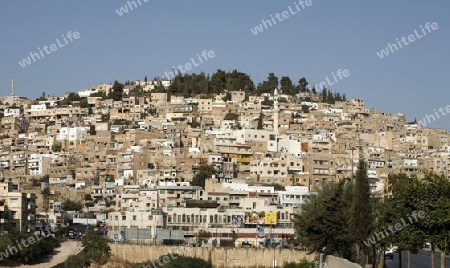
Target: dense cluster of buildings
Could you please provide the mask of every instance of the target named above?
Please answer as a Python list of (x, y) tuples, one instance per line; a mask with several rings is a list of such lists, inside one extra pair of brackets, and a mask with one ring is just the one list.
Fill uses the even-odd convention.
[[(81, 105), (79, 100), (63, 106), (65, 96), (30, 100), (12, 95), (0, 98), (1, 123), (0, 134), (0, 231), (12, 229), (27, 230), (38, 220), (48, 216), (54, 224), (63, 221), (59, 209), (66, 199), (85, 204), (85, 210), (102, 216), (108, 227), (108, 236), (121, 235), (131, 239), (154, 241), (174, 237), (195, 238), (202, 229), (224, 245), (237, 238), (260, 242), (263, 237), (288, 238), (294, 235), (292, 219), (295, 211), (315, 191), (330, 183), (354, 176), (361, 155), (367, 161), (369, 177), (373, 192), (382, 196), (388, 194), (387, 179), (390, 173), (423, 174), (424, 169), (448, 176), (450, 145), (448, 132), (443, 130), (426, 129), (415, 123), (407, 123), (404, 114), (390, 114), (366, 108), (363, 100), (337, 101), (333, 104), (321, 102), (321, 96), (304, 92), (292, 97), (278, 91), (260, 96), (248, 96), (245, 91), (230, 91), (210, 97), (188, 98), (170, 96), (166, 93), (152, 93), (153, 84), (136, 81), (149, 93), (138, 97), (128, 95), (131, 87), (126, 87), (121, 101), (90, 96), (95, 93), (111, 91), (112, 85), (100, 85), (79, 92), (79, 96), (87, 99), (87, 105)], [(214, 166), (216, 174), (206, 181), (205, 188), (191, 185), (192, 178), (203, 168), (203, 162)], [(40, 181), (46, 174), (48, 179), (42, 184), (50, 189), (50, 196), (46, 200), (41, 193)]]

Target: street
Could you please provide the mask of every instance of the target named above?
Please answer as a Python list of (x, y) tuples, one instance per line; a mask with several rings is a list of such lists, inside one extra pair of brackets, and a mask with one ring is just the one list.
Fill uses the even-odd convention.
[[(431, 256), (429, 252), (420, 252), (417, 254), (411, 254), (411, 268), (424, 268), (431, 267)], [(394, 260), (388, 259), (385, 262), (387, 267), (391, 268), (395, 268), (399, 267), (399, 255), (398, 253), (394, 253)], [(440, 268), (440, 253), (435, 253), (435, 266), (436, 268)], [(405, 268), (409, 267), (407, 265), (408, 261), (407, 254), (403, 254), (403, 267), (401, 268)], [(450, 268), (450, 259), (448, 255), (446, 258), (446, 267)]]

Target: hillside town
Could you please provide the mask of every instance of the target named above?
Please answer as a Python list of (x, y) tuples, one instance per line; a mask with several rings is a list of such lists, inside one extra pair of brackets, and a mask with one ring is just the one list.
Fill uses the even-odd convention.
[[(360, 159), (367, 161), (371, 192), (381, 197), (391, 194), (387, 181), (389, 174), (399, 173), (423, 175), (427, 170), (448, 177), (450, 145), (448, 131), (425, 128), (415, 122), (408, 122), (403, 114), (391, 114), (365, 107), (364, 100), (356, 99), (325, 102), (321, 95), (308, 92), (285, 94), (275, 87), (271, 93), (250, 96), (245, 90), (234, 89), (206, 96), (202, 95), (188, 98), (154, 90), (170, 86), (171, 81), (134, 81), (125, 85), (118, 101), (109, 97), (114, 84), (102, 84), (60, 96), (43, 96), (36, 100), (20, 97), (12, 80), (10, 95), (0, 98), (0, 232), (33, 230), (42, 220), (53, 225), (72, 223), (103, 226), (105, 236), (117, 242), (164, 243), (194, 240), (200, 235), (207, 234), (205, 245), (228, 246), (235, 243), (257, 247), (267, 245), (267, 240), (281, 243), (294, 236), (293, 215), (310, 196), (325, 186), (354, 176)], [(69, 201), (81, 205), (80, 211), (67, 211), (63, 205)], [(139, 85), (144, 94), (134, 94), (133, 89)]]

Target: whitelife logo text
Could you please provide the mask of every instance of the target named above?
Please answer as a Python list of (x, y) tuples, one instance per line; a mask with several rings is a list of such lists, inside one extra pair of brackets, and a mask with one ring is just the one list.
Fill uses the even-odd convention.
[[(30, 52), (28, 57), (18, 62), (21, 67), (24, 68), (32, 64), (32, 62), (35, 62), (40, 59), (45, 57), (45, 55), (50, 55), (51, 53), (56, 51), (61, 48), (69, 44), (68, 39), (72, 42), (75, 40), (79, 39), (81, 37), (79, 32), (77, 31), (73, 32), (69, 31), (66, 36), (62, 35), (64, 43), (58, 37), (56, 40), (56, 44), (54, 43), (49, 46), (43, 46), (43, 48), (38, 47), (38, 52)], [(45, 54), (44, 53), (45, 50)]]

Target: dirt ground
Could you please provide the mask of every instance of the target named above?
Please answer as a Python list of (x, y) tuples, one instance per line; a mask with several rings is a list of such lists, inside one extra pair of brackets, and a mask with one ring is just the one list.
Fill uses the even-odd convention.
[(47, 262), (33, 265), (24, 265), (18, 267), (25, 268), (48, 268), (64, 262), (70, 255), (75, 255), (79, 253), (82, 249), (81, 244), (81, 242), (76, 240), (68, 240), (63, 242), (62, 242), (60, 247), (59, 248), (55, 248), (55, 251), (53, 255), (49, 256)]

